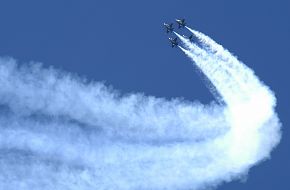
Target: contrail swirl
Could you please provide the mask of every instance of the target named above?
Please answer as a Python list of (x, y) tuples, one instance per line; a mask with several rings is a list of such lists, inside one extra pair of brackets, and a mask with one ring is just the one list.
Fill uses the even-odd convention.
[(172, 99), (158, 98), (141, 94), (122, 94), (98, 82), (90, 82), (77, 76), (50, 67), (45, 69), (40, 63), (18, 64), (13, 58), (0, 58), (0, 189), (15, 190), (29, 190), (33, 189), (52, 190), (88, 190), (92, 189), (105, 190), (150, 190), (201, 189), (205, 187), (214, 187), (222, 182), (240, 178), (245, 175), (252, 166), (269, 157), (272, 150), (279, 142), (281, 137), (280, 130), (281, 125), (275, 110), (276, 100), (273, 92), (258, 79), (254, 72), (221, 46), (204, 34), (188, 28), (199, 41), (200, 46), (176, 33), (182, 43), (181, 49), (205, 75), (218, 92), (225, 103), (221, 105), (215, 102), (205, 105), (180, 99)]

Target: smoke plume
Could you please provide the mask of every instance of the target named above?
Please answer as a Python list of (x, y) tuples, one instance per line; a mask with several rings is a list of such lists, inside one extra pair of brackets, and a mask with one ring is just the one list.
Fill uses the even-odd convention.
[(126, 190), (199, 189), (216, 186), (222, 182), (237, 179), (247, 174), (252, 166), (269, 157), (271, 150), (280, 142), (280, 124), (275, 110), (276, 100), (273, 92), (258, 79), (254, 72), (221, 46), (205, 35), (192, 29), (188, 28), (199, 41), (199, 46), (176, 33), (182, 43), (181, 49), (205, 75), (221, 97), (224, 104), (214, 102), (208, 105), (177, 99), (171, 100), (138, 94), (122, 94), (98, 82), (89, 82), (77, 76), (52, 68), (45, 68), (40, 63), (18, 64), (13, 58), (0, 58), (0, 189), (14, 190), (49, 189), (62, 190), (66, 189), (87, 190), (91, 189), (106, 190)]

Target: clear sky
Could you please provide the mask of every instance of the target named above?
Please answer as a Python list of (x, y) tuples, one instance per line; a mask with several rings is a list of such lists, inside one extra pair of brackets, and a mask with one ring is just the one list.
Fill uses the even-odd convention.
[[(79, 1), (75, 0), (52, 0), (48, 1), (34, 0), (19, 1), (11, 0), (1, 0), (0, 5), (0, 55), (16, 58), (20, 62), (36, 61), (43, 63), (45, 67), (52, 65), (58, 68), (84, 76), (90, 80), (103, 81), (124, 93), (137, 92), (143, 92), (147, 95), (170, 98), (177, 97), (183, 97), (188, 100), (198, 100), (206, 105), (214, 99), (198, 75), (193, 69), (191, 62), (179, 49), (171, 48), (162, 24), (166, 22), (172, 22), (177, 17), (186, 18), (189, 26), (208, 35), (228, 49), (253, 70), (275, 93), (278, 102), (277, 111), (283, 125), (283, 134), (281, 142), (271, 155), (272, 158), (252, 168), (245, 182), (235, 181), (221, 185), (218, 190), (254, 190), (258, 189), (269, 190), (277, 189), (282, 190), (290, 189), (290, 133), (289, 126), (290, 120), (290, 100), (289, 77), (290, 59), (289, 55), (290, 33), (290, 1), (284, 0), (258, 0), (254, 1), (250, 0), (231, 1), (227, 0), (212, 1), (208, 0), (196, 1), (157, 1), (152, 0), (140, 1), (128, 0), (124, 1), (96, 0)], [(188, 35), (188, 32), (184, 30), (179, 32)]]

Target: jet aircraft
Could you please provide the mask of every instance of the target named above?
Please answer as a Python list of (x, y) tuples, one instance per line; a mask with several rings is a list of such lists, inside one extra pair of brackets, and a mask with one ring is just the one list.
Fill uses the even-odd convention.
[(185, 19), (176, 19), (177, 25), (178, 23), (178, 28), (184, 28), (186, 26)]
[(176, 36), (173, 40), (173, 38), (169, 38), (170, 44), (171, 42), (171, 47), (174, 48), (172, 47), (177, 47), (178, 45), (177, 37)]
[(166, 29), (166, 33), (172, 33), (174, 29), (173, 27), (173, 23), (167, 24), (168, 23), (164, 23), (164, 25)]
[(188, 40), (192, 42), (193, 40), (193, 35), (191, 35), (188, 37), (184, 35), (183, 36), (183, 37), (188, 39)]

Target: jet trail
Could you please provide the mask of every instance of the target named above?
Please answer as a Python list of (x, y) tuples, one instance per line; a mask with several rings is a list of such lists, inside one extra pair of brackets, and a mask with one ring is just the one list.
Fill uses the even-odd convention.
[[(231, 131), (230, 135), (231, 145), (228, 152), (234, 164), (238, 159), (240, 162), (234, 166), (243, 168), (253, 164), (268, 156), (269, 152), (264, 151), (264, 154), (256, 154), (262, 149), (267, 149), (263, 146), (269, 141), (260, 130), (267, 133), (270, 138), (272, 130), (276, 131), (273, 134), (279, 135), (278, 125), (267, 125), (277, 118), (276, 116), (274, 108), (276, 104), (276, 100), (273, 93), (255, 76), (253, 71), (240, 62), (226, 50), (207, 36), (201, 33), (186, 27), (201, 41), (206, 48), (204, 50), (208, 55), (202, 59), (204, 52), (198, 46), (191, 44), (188, 40), (177, 34), (180, 39), (185, 45), (187, 49), (181, 48), (184, 53), (193, 60), (215, 86), (218, 91), (222, 96), (227, 104), (228, 117), (231, 124)], [(218, 65), (218, 69), (214, 69), (214, 64)], [(278, 139), (272, 138), (274, 143)], [(267, 147), (269, 151), (273, 147)], [(195, 54), (202, 54), (202, 56), (198, 56)]]
[(269, 157), (271, 150), (280, 142), (280, 123), (275, 110), (276, 100), (272, 91), (257, 78), (252, 70), (239, 61), (226, 50), (204, 34), (188, 28), (202, 43), (201, 47), (193, 43), (176, 33), (184, 45), (179, 47), (197, 66), (207, 77), (223, 99), (225, 106), (214, 102), (208, 105), (176, 99), (171, 100), (138, 94), (123, 95), (101, 83), (87, 81), (79, 77), (51, 68), (45, 68), (39, 63), (19, 64), (12, 58), (0, 58), (0, 189), (78, 189), (82, 190), (95, 189), (102, 190), (169, 189), (199, 189), (212, 186), (244, 176), (252, 166)]

